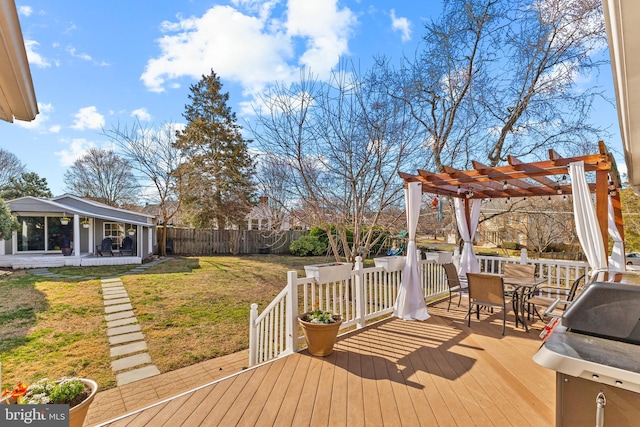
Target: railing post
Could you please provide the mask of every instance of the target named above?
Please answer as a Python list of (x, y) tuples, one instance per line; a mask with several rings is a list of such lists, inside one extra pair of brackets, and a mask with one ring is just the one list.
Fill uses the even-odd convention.
[(256, 320), (258, 316), (258, 305), (252, 302), (250, 312), (250, 318), (249, 357), (249, 366), (253, 366), (257, 364), (257, 350), (258, 352), (257, 343), (257, 335)]
[(461, 257), (460, 253), (460, 249), (457, 245), (454, 249), (454, 250), (452, 258), (452, 262), (455, 266), (458, 271), (460, 267), (460, 257)]
[(286, 298), (286, 330), (287, 334), (286, 339), (286, 353), (292, 353), (299, 351), (298, 328), (298, 324), (297, 320), (298, 316), (298, 296), (297, 271), (289, 271), (287, 274), (287, 284), (288, 290)]
[(521, 264), (526, 265), (528, 261), (527, 254), (527, 250), (526, 248), (522, 248), (521, 250), (520, 261)]
[(364, 287), (364, 282), (362, 270), (363, 268), (362, 256), (358, 256), (355, 258), (354, 269), (356, 271), (355, 280), (356, 304), (356, 328), (358, 329), (362, 328), (366, 325), (365, 318), (365, 303), (364, 294), (365, 296)]

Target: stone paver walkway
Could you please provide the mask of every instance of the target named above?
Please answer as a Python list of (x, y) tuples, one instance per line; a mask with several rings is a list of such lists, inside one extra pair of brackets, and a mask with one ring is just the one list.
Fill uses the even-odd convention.
[[(153, 364), (150, 356), (147, 352), (147, 346), (127, 292), (120, 277), (101, 278), (101, 284), (105, 314), (105, 319), (107, 323), (107, 334), (110, 346), (110, 355), (112, 359), (111, 367), (114, 372), (118, 387), (123, 385), (160, 374), (159, 369)], [(60, 278), (93, 280), (98, 277), (72, 276), (53, 273), (46, 268), (31, 269), (29, 273), (38, 276), (48, 278)], [(149, 268), (169, 260), (169, 258), (161, 258), (145, 264), (138, 265), (126, 274), (143, 273)]]
[[(124, 383), (110, 389), (98, 392), (90, 408), (84, 426), (92, 426), (194, 388), (229, 376), (247, 368), (248, 352), (244, 351), (212, 359), (172, 371), (159, 374), (154, 371), (151, 375), (143, 376), (158, 367), (153, 366), (143, 334), (139, 330), (139, 325), (131, 302), (122, 302), (109, 304), (105, 302), (121, 299), (128, 299), (128, 294), (119, 276), (101, 280), (105, 305), (105, 317), (107, 321), (107, 335), (110, 342), (123, 340), (119, 336), (132, 336), (137, 333), (140, 340), (126, 341), (110, 346), (110, 355), (112, 359), (112, 369), (117, 373), (126, 373), (123, 366), (134, 366), (145, 369), (138, 371), (139, 381)], [(88, 280), (94, 280), (98, 277), (70, 276), (53, 273), (45, 268), (29, 269), (30, 274), (52, 278), (68, 278)], [(163, 258), (137, 266), (126, 274), (143, 273), (146, 269), (172, 258)], [(125, 326), (135, 326), (135, 329), (118, 329)], [(118, 310), (125, 307), (129, 309)]]

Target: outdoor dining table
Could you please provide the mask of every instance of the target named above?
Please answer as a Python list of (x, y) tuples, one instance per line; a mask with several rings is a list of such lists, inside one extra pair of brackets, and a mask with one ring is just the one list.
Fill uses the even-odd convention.
[(514, 288), (512, 294), (516, 319), (516, 327), (519, 319), (522, 323), (526, 332), (528, 332), (528, 326), (526, 322), (526, 317), (524, 308), (525, 300), (525, 291), (529, 293), (541, 284), (547, 281), (547, 278), (516, 276), (503, 276), (503, 284), (512, 286)]

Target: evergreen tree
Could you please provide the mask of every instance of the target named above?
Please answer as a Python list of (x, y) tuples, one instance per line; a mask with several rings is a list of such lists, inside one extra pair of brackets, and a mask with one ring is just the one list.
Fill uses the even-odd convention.
[(18, 231), (20, 227), (18, 221), (12, 216), (8, 206), (3, 199), (0, 198), (0, 239), (7, 240), (11, 238), (13, 231)]
[(28, 196), (47, 198), (53, 197), (47, 183), (46, 178), (41, 178), (36, 172), (30, 172), (28, 173), (23, 173), (18, 177), (10, 177), (7, 185), (0, 188), (0, 198), (7, 200)]
[(229, 225), (242, 226), (251, 206), (253, 195), (253, 185), (252, 178), (255, 168), (254, 163), (248, 152), (248, 141), (243, 138), (240, 127), (236, 122), (236, 116), (227, 105), (229, 94), (221, 92), (222, 86), (220, 79), (212, 70), (210, 75), (202, 77), (200, 81), (190, 87), (190, 104), (185, 106), (184, 117), (187, 121), (187, 127), (182, 131), (178, 132), (176, 144), (187, 161), (182, 166), (186, 184), (181, 196), (184, 207), (193, 224), (201, 228), (212, 227), (224, 229)]

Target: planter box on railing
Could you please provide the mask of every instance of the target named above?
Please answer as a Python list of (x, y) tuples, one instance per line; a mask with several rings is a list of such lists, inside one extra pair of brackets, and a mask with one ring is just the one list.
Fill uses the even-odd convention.
[(386, 272), (390, 272), (399, 271), (403, 269), (405, 265), (406, 261), (406, 256), (388, 256), (382, 257), (374, 258), (374, 262), (376, 267), (383, 267)]
[(452, 261), (452, 255), (454, 255), (450, 252), (444, 251), (437, 251), (433, 252), (425, 252), (425, 259), (428, 260), (432, 260), (439, 264), (451, 263)]
[(345, 262), (333, 262), (335, 263), (317, 264), (304, 266), (306, 275), (306, 277), (313, 277), (320, 284), (345, 280), (349, 279), (351, 274), (353, 264)]

